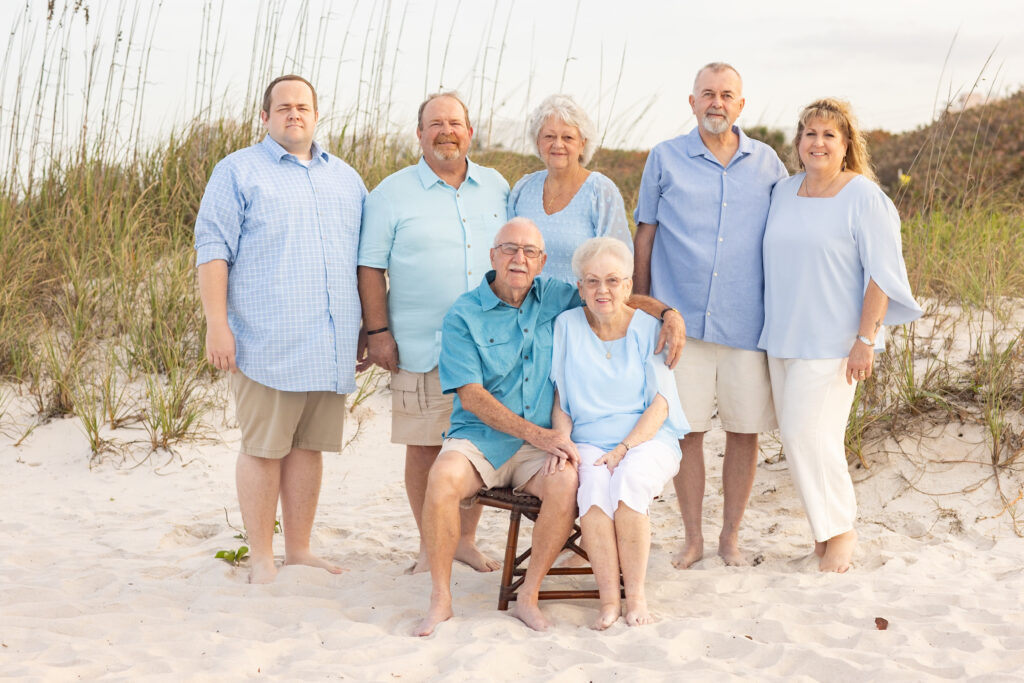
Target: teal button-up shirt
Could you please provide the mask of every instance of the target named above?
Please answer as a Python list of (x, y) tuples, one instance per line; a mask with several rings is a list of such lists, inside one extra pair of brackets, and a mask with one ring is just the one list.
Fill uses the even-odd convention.
[[(510, 411), (544, 428), (550, 428), (554, 390), (550, 378), (553, 343), (553, 321), (561, 312), (582, 304), (575, 287), (560, 281), (538, 277), (518, 309), (497, 298), (490, 286), (496, 274), (490, 270), (477, 288), (461, 295), (444, 318), (439, 369), (442, 388), (448, 394), (467, 384), (480, 384)], [(523, 444), (523, 440), (489, 427), (474, 414), (464, 409), (456, 395), (448, 437), (471, 440), (496, 469), (509, 460)]]
[(490, 266), (489, 251), (497, 232), (506, 221), (506, 206), (509, 189), (507, 181), (495, 170), (480, 166), (469, 160), (466, 178), (457, 189), (442, 181), (421, 157), (418, 164), (403, 169), (384, 179), (367, 197), (363, 211), (357, 265), (387, 270), (389, 326), (398, 346), (399, 366), (411, 372), (427, 372), (438, 366), (442, 322), (445, 314), (459, 296), (477, 286)]

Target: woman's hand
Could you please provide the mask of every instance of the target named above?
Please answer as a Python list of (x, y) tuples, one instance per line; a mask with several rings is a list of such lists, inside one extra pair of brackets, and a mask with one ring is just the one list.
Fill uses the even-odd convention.
[(871, 376), (872, 371), (874, 351), (873, 347), (868, 345), (858, 339), (854, 343), (847, 360), (846, 371), (846, 381), (851, 385), (856, 381), (864, 381)]
[(607, 466), (610, 472), (614, 472), (615, 469), (624, 457), (627, 451), (624, 445), (620, 443), (611, 450), (605, 453), (599, 459), (595, 461), (594, 465), (597, 466), (603, 464)]

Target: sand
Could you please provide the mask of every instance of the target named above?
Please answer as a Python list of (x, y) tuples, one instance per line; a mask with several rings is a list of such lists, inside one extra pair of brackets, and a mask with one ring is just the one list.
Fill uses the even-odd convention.
[[(550, 601), (542, 606), (556, 626), (546, 634), (531, 632), (496, 606), (499, 576), (455, 566), (455, 617), (424, 640), (409, 635), (428, 604), (429, 576), (406, 574), (418, 543), (402, 485), (403, 449), (389, 443), (389, 397), (384, 390), (349, 415), (348, 433), (360, 432), (341, 455), (327, 455), (314, 547), (348, 568), (340, 577), (307, 567), (283, 567), (271, 586), (247, 585), (246, 570), (213, 558), (216, 550), (239, 547), (230, 524), (240, 526), (232, 475), (239, 432), (230, 426), (230, 411), (212, 413), (210, 441), (150, 455), (143, 443), (91, 466), (86, 440), (75, 419), (51, 420), (14, 446), (29, 419), (17, 398), (0, 439), (3, 524), (0, 540), (0, 677), (22, 680), (242, 680), (467, 681), (545, 680), (560, 681), (687, 680), (839, 681), (1020, 680), (1024, 677), (1024, 544), (997, 495), (978, 427), (951, 424), (922, 439), (885, 443), (866, 468), (854, 468), (861, 540), (852, 571), (842, 576), (816, 572), (809, 530), (778, 449), (767, 439), (740, 540), (757, 566), (728, 568), (714, 555), (721, 511), (721, 431), (707, 437), (708, 487), (705, 503), (706, 558), (685, 572), (672, 568), (670, 559), (683, 537), (672, 487), (652, 505), (653, 541), (647, 590), (658, 623), (630, 629), (621, 620), (602, 634), (589, 630), (597, 601)], [(481, 547), (498, 558), (503, 551), (508, 513), (487, 509), (478, 532)], [(1011, 471), (1001, 482), (1011, 501), (1020, 493), (1022, 479)], [(129, 429), (116, 433), (123, 442), (145, 436)], [(284, 547), (279, 536), (274, 545), (280, 562)], [(887, 631), (876, 628), (878, 617), (888, 620)]]

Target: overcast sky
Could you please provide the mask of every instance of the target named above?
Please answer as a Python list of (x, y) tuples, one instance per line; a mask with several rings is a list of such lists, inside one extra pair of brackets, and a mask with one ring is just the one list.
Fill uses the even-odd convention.
[[(197, 114), (196, 92), (215, 94), (215, 106), (232, 115), (241, 114), (251, 73), (262, 83), (267, 74), (295, 71), (316, 79), (326, 124), (338, 126), (359, 110), (365, 113), (355, 122), (386, 121), (412, 139), (416, 107), (426, 91), (455, 87), (469, 100), (477, 136), (511, 144), (519, 140), (525, 113), (545, 96), (560, 90), (575, 96), (599, 124), (607, 146), (642, 148), (689, 130), (695, 124), (687, 102), (696, 68), (711, 60), (731, 61), (744, 76), (746, 107), (739, 124), (791, 128), (801, 105), (827, 94), (849, 99), (866, 127), (902, 131), (929, 122), (938, 103), (969, 90), (980, 73), (982, 94), (1015, 92), (1024, 85), (1024, 3), (1020, 0), (861, 0), (857, 4), (737, 0), (729, 3), (640, 0), (341, 0), (330, 2), (291, 0), (189, 0), (102, 2), (86, 0), (91, 20), (71, 34), (67, 106), (72, 110), (84, 91), (87, 45), (97, 44), (102, 55), (113, 54), (118, 4), (125, 6), (125, 23), (138, 11), (134, 44), (143, 45), (148, 18), (156, 16), (144, 103), (144, 128), (152, 135)], [(20, 27), (6, 69), (4, 100), (9, 102), (20, 54), (39, 54), (45, 43), (45, 0), (30, 0), (32, 23), (18, 25), (25, 3), (5, 0), (0, 4), (0, 25)], [(272, 65), (252, 65), (253, 44), (275, 44)], [(213, 6), (206, 45), (217, 47), (217, 59), (201, 58), (205, 6)], [(142, 59), (140, 51), (115, 61), (132, 64)]]

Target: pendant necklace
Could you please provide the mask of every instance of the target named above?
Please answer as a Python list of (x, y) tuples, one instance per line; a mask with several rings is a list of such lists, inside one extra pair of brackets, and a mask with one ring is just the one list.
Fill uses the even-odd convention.
[(611, 345), (614, 340), (607, 342), (603, 340), (600, 340), (606, 351), (606, 359), (611, 359), (612, 357), (611, 349)]

